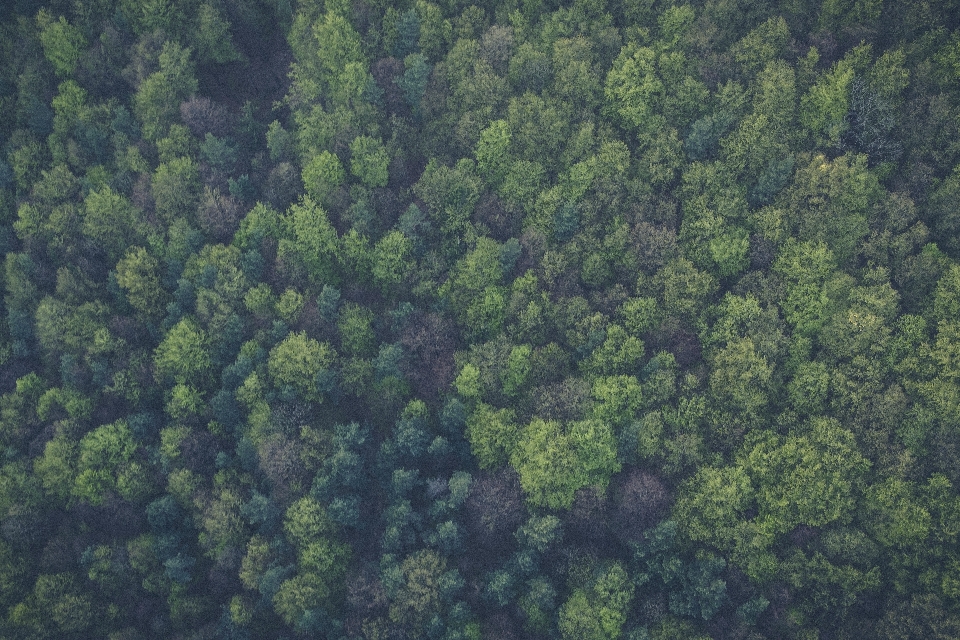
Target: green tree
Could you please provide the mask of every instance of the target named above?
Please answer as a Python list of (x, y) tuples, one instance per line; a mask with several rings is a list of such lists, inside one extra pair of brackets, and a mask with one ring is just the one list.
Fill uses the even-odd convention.
[[(650, 281), (651, 291), (656, 293), (662, 301), (666, 312), (677, 317), (694, 318), (704, 307), (705, 303), (718, 287), (717, 280), (708, 273), (698, 270), (692, 262), (682, 257), (670, 261)], [(646, 282), (638, 280), (638, 288)]]
[(64, 501), (70, 497), (73, 492), (76, 474), (77, 442), (65, 434), (59, 434), (45, 444), (43, 455), (37, 457), (33, 463), (33, 471), (47, 493)]
[(168, 225), (181, 216), (189, 221), (193, 219), (200, 200), (201, 186), (198, 166), (190, 157), (179, 157), (167, 162), (160, 164), (154, 173), (151, 185), (157, 211)]
[(277, 385), (288, 385), (298, 391), (305, 400), (319, 402), (322, 398), (322, 392), (318, 386), (318, 376), (331, 369), (337, 355), (329, 345), (307, 337), (304, 331), (290, 334), (270, 351), (268, 361), (268, 369), (271, 377)]
[(160, 381), (172, 379), (181, 384), (202, 381), (211, 367), (209, 336), (190, 319), (185, 318), (176, 324), (165, 336), (154, 352), (154, 366), (156, 378)]
[(448, 235), (463, 234), (469, 225), (469, 219), (479, 199), (481, 184), (475, 173), (473, 162), (467, 159), (462, 159), (451, 169), (432, 158), (418, 182), (414, 186), (414, 191), (426, 204), (430, 215), (441, 230)]
[(90, 630), (94, 624), (96, 607), (93, 601), (76, 582), (74, 575), (67, 573), (42, 574), (37, 577), (33, 592), (34, 597), (41, 616), (53, 622), (54, 629), (63, 634), (76, 634)]
[(398, 285), (405, 281), (412, 272), (415, 264), (413, 257), (413, 243), (405, 234), (397, 230), (392, 230), (384, 236), (374, 245), (373, 250), (371, 273), (375, 282), (386, 296), (397, 291)]
[(506, 177), (510, 166), (510, 158), (508, 154), (511, 142), (511, 135), (508, 123), (504, 120), (496, 120), (481, 132), (475, 151), (478, 171), (482, 177), (495, 187), (499, 186)]
[(483, 237), (478, 239), (476, 247), (460, 260), (451, 271), (451, 277), (440, 287), (440, 295), (448, 298), (453, 309), (460, 321), (472, 335), (494, 335), (499, 332), (505, 317), (506, 307), (506, 289), (502, 286), (503, 274), (503, 267), (500, 260), (501, 248), (499, 244), (491, 239)]
[[(479, 467), (483, 469), (496, 469), (509, 461), (521, 437), (521, 429), (516, 423), (515, 412), (511, 409), (498, 409), (478, 401), (467, 420), (465, 435), (470, 443), (471, 449)], [(466, 382), (461, 384), (462, 373), (457, 386), (465, 386)]]
[(593, 383), (592, 394), (595, 401), (592, 411), (593, 416), (597, 419), (619, 429), (625, 427), (639, 418), (639, 412), (643, 405), (643, 389), (636, 377), (628, 375), (617, 375), (597, 378)]
[[(711, 358), (710, 389), (723, 416), (721, 422), (741, 423), (738, 427), (754, 426), (764, 417), (764, 410), (773, 392), (774, 376), (774, 365), (758, 351), (751, 337), (731, 341)], [(735, 414), (739, 419), (730, 415)]]
[(445, 559), (430, 549), (423, 549), (405, 558), (400, 567), (400, 580), (397, 594), (390, 606), (389, 616), (392, 621), (401, 625), (415, 635), (420, 635), (434, 616), (440, 612), (442, 592), (442, 580), (447, 572)]
[(809, 433), (782, 438), (770, 435), (758, 442), (744, 457), (743, 461), (755, 482), (758, 513), (757, 521), (760, 526), (778, 533), (786, 533), (799, 524), (822, 526), (831, 522), (848, 518), (852, 515), (856, 497), (854, 485), (871, 465), (859, 452), (853, 434), (833, 420), (821, 418), (812, 421)]
[(296, 549), (298, 558), (297, 575), (282, 582), (273, 597), (274, 609), (288, 625), (297, 626), (309, 611), (329, 604), (339, 591), (349, 557), (349, 547), (334, 540), (334, 526), (322, 505), (311, 497), (302, 497), (287, 509), (284, 520), (284, 530), (288, 539)]
[(640, 363), (645, 353), (644, 345), (639, 339), (628, 334), (626, 330), (619, 325), (614, 324), (607, 327), (605, 339), (590, 355), (581, 365), (581, 369), (587, 374), (608, 376), (619, 375), (631, 375), (636, 373), (640, 367)]
[(130, 429), (124, 421), (102, 426), (88, 433), (80, 440), (73, 493), (78, 498), (87, 500), (92, 504), (101, 504), (107, 491), (115, 491), (128, 500), (136, 500), (145, 496), (150, 489), (147, 469), (133, 458), (136, 448)]
[(593, 485), (606, 486), (611, 475), (620, 469), (615, 437), (610, 426), (595, 420), (585, 420), (563, 424), (557, 421), (546, 421), (536, 418), (523, 429), (520, 441), (510, 456), (511, 463), (520, 476), (521, 485), (533, 505), (557, 509), (570, 507), (577, 491), (583, 487)]
[(339, 239), (323, 208), (308, 196), (303, 196), (299, 201), (291, 206), (283, 220), (290, 236), (280, 240), (279, 255), (292, 255), (306, 270), (310, 282), (318, 286), (325, 284), (336, 284), (338, 280), (338, 260), (340, 253)]
[(780, 303), (786, 321), (801, 335), (811, 336), (817, 333), (837, 306), (840, 289), (845, 283), (837, 277), (834, 256), (824, 243), (797, 242), (792, 239), (785, 244), (772, 269), (784, 280), (785, 294)]
[(312, 157), (309, 162), (304, 165), (302, 176), (304, 187), (309, 197), (320, 203), (325, 202), (332, 192), (343, 183), (345, 176), (343, 168), (338, 157), (328, 151), (322, 151)]
[(51, 14), (45, 9), (41, 9), (36, 16), (37, 25), (40, 30), (40, 40), (45, 56), (53, 66), (58, 76), (64, 77), (72, 74), (87, 46), (87, 41), (80, 29), (72, 25), (62, 16), (55, 20)]
[(783, 17), (777, 16), (765, 21), (734, 45), (732, 49), (734, 59), (739, 63), (749, 72), (755, 73), (759, 71), (769, 63), (782, 56), (790, 38), (790, 32), (787, 24)]
[(358, 100), (369, 76), (366, 72), (367, 65), (364, 59), (363, 48), (360, 37), (347, 18), (338, 11), (330, 10), (314, 21), (306, 12), (299, 12), (287, 37), (296, 59), (291, 72), (294, 85), (291, 94), (300, 106), (322, 97), (332, 105), (347, 106)]
[(174, 42), (168, 40), (163, 46), (158, 58), (159, 70), (147, 76), (139, 86), (134, 97), (134, 111), (141, 123), (144, 137), (150, 140), (156, 140), (162, 137), (179, 114), (179, 105), (196, 93), (198, 86), (190, 56), (192, 51), (183, 48)]
[(376, 339), (373, 329), (374, 314), (370, 309), (353, 303), (346, 303), (341, 309), (337, 325), (340, 334), (341, 344), (347, 354), (360, 357), (369, 356), (373, 351), (376, 344)]
[(358, 136), (350, 143), (351, 159), (351, 173), (364, 184), (370, 187), (383, 187), (387, 185), (388, 179), (388, 167), (390, 160), (389, 156), (381, 141), (367, 136)]
[(562, 637), (566, 640), (611, 640), (621, 637), (622, 627), (626, 621), (628, 609), (632, 601), (634, 588), (626, 572), (619, 563), (613, 563), (608, 569), (595, 578), (587, 588), (577, 588), (560, 609), (558, 625)]
[(884, 482), (873, 485), (866, 492), (865, 501), (866, 513), (865, 528), (877, 542), (890, 549), (903, 550), (914, 548), (926, 541), (932, 526), (932, 518), (929, 511), (919, 498), (917, 488), (912, 483), (895, 478), (887, 478)]
[(505, 368), (502, 373), (502, 385), (503, 391), (507, 396), (515, 397), (525, 385), (530, 374), (531, 364), (532, 348), (528, 345), (520, 345), (511, 349)]
[(846, 263), (855, 255), (859, 241), (869, 233), (868, 221), (871, 210), (880, 198), (882, 191), (875, 174), (867, 169), (866, 156), (846, 154), (831, 161), (820, 155), (814, 156), (806, 167), (802, 167), (796, 172), (794, 183), (784, 195), (789, 208), (788, 217), (799, 241), (824, 241), (842, 265)]
[(140, 213), (127, 198), (107, 186), (97, 191), (91, 190), (87, 195), (84, 202), (84, 214), (80, 232), (97, 245), (105, 249), (111, 261), (117, 260), (129, 246), (136, 243), (142, 235), (142, 222)]
[(664, 85), (656, 72), (656, 55), (653, 49), (634, 45), (623, 48), (606, 78), (605, 95), (608, 107), (614, 112), (623, 123), (635, 131), (646, 131), (655, 126), (658, 103), (664, 91)]
[(855, 76), (855, 70), (847, 58), (836, 63), (831, 70), (820, 77), (817, 81), (800, 100), (800, 121), (809, 132), (821, 140), (829, 144), (837, 145), (848, 126), (846, 118), (850, 103), (850, 88)]
[(221, 64), (240, 60), (241, 56), (233, 44), (230, 28), (230, 23), (212, 3), (205, 2), (198, 8), (193, 39), (196, 47), (198, 57), (201, 62), (208, 61)]

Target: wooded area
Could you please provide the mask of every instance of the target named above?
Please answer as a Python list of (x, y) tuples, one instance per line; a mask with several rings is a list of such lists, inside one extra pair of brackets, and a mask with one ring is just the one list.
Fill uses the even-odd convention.
[(0, 9), (0, 247), (4, 255), (0, 360), (0, 637), (14, 639), (287, 639), (441, 640), (957, 639), (960, 635), (960, 6), (958, 0), (691, 0), (683, 5), (651, 0), (222, 0), (2, 0)]

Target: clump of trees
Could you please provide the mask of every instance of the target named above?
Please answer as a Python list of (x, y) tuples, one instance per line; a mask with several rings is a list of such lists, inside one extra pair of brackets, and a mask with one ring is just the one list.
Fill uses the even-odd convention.
[(0, 636), (14, 638), (256, 638), (603, 639), (876, 637), (893, 639), (960, 637), (960, 437), (960, 216), (960, 6), (955, 2), (465, 2), (103, 1), (6, 4), (0, 22), (0, 248), (4, 256), (0, 343)]

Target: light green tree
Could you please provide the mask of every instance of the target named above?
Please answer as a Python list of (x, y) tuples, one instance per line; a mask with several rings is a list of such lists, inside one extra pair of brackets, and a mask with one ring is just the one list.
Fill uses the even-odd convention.
[(269, 352), (268, 371), (277, 385), (288, 385), (300, 392), (305, 399), (320, 402), (322, 395), (317, 386), (317, 378), (319, 374), (331, 368), (335, 361), (336, 353), (328, 344), (319, 342), (306, 336), (304, 332), (290, 334)]
[(621, 469), (617, 457), (616, 439), (610, 426), (596, 420), (585, 420), (563, 424), (557, 421), (546, 421), (536, 417), (523, 431), (519, 442), (509, 458), (520, 477), (520, 483), (532, 505), (557, 509), (570, 507), (578, 489), (592, 485), (606, 486), (612, 474)]
[(190, 157), (179, 157), (159, 165), (154, 173), (151, 185), (157, 211), (168, 224), (181, 217), (192, 221), (200, 200), (201, 186), (198, 166)]
[(304, 196), (290, 207), (284, 219), (285, 225), (289, 232), (289, 237), (280, 239), (279, 255), (292, 255), (305, 267), (311, 283), (321, 286), (325, 284), (335, 284), (338, 280), (339, 239), (323, 208), (308, 196)]
[(150, 140), (156, 140), (164, 136), (170, 124), (172, 124), (179, 113), (179, 104), (197, 92), (198, 84), (190, 58), (191, 50), (182, 48), (174, 42), (169, 41), (164, 44), (159, 57), (159, 70), (150, 75), (140, 84), (134, 97), (134, 110), (141, 123), (144, 137)]
[(375, 284), (379, 286), (385, 295), (390, 295), (407, 277), (411, 272), (415, 264), (413, 257), (413, 244), (407, 236), (398, 230), (392, 230), (384, 236), (374, 245), (373, 250), (371, 273)]
[(521, 428), (516, 423), (515, 412), (511, 409), (499, 409), (478, 401), (467, 420), (466, 435), (478, 464), (483, 469), (495, 469), (508, 462), (521, 436)]
[(87, 195), (84, 202), (84, 214), (80, 232), (97, 245), (104, 248), (112, 261), (118, 259), (129, 246), (136, 243), (142, 235), (140, 213), (126, 197), (106, 186), (98, 190), (91, 190)]
[(58, 76), (64, 77), (72, 74), (87, 46), (87, 41), (80, 29), (72, 25), (62, 16), (55, 20), (51, 14), (45, 9), (41, 9), (36, 16), (37, 25), (40, 30), (40, 41), (46, 58), (53, 66)]
[(204, 377), (211, 367), (209, 338), (205, 331), (188, 318), (184, 318), (170, 329), (154, 352), (154, 365), (156, 378), (161, 381), (171, 378), (181, 384), (196, 383)]
[(223, 64), (241, 59), (241, 55), (234, 46), (230, 30), (230, 23), (212, 3), (206, 1), (199, 7), (194, 28), (194, 39), (197, 49), (197, 55), (201, 62), (208, 61)]
[(133, 458), (136, 447), (131, 431), (125, 422), (122, 421), (102, 426), (86, 434), (80, 441), (73, 492), (76, 497), (86, 500), (95, 505), (101, 503), (107, 491), (116, 491), (127, 500), (136, 500), (145, 496), (150, 489), (147, 469)]
[(560, 609), (558, 625), (563, 640), (613, 640), (621, 637), (622, 627), (626, 621), (628, 609), (633, 597), (634, 588), (627, 573), (619, 563), (613, 563), (609, 568), (596, 578), (585, 588), (577, 588)]
[(381, 141), (367, 136), (358, 136), (350, 143), (351, 157), (351, 173), (363, 183), (369, 187), (385, 187), (388, 181), (388, 168), (390, 159), (386, 149)]
[(328, 151), (321, 151), (310, 159), (304, 166), (302, 173), (304, 188), (310, 198), (319, 203), (324, 202), (334, 190), (342, 184), (345, 178), (344, 170), (338, 157)]

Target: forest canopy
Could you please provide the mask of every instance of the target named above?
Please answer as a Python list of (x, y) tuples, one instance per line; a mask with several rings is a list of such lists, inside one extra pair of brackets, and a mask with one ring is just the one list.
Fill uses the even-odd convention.
[(0, 0), (0, 455), (0, 637), (31, 639), (246, 639), (615, 640), (876, 638), (898, 640), (960, 637), (960, 7), (956, 0), (780, 2), (748, 0), (146, 0)]

